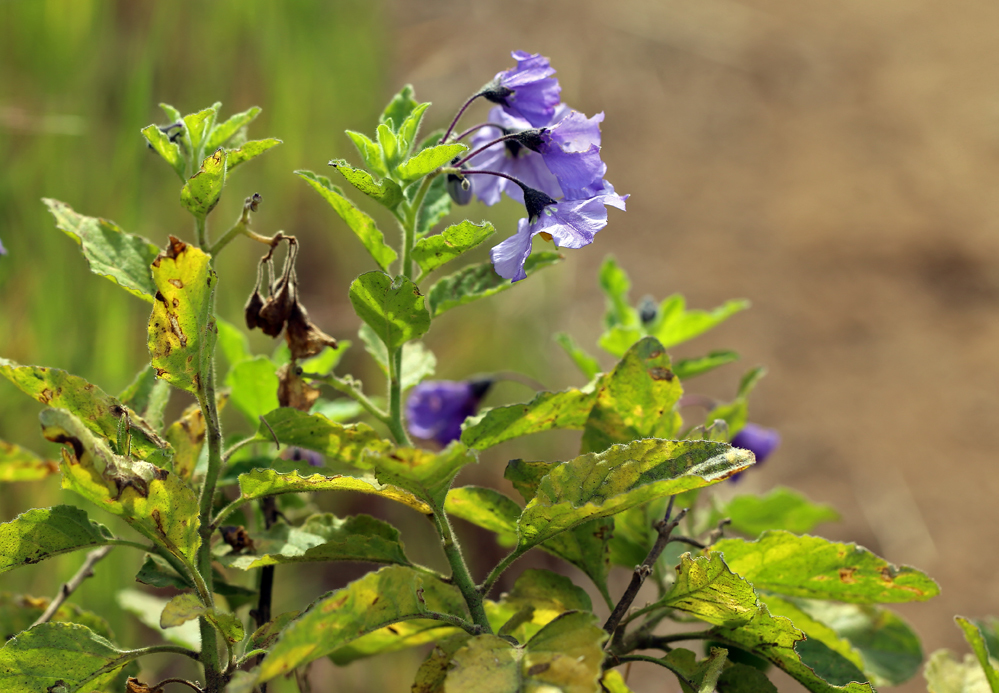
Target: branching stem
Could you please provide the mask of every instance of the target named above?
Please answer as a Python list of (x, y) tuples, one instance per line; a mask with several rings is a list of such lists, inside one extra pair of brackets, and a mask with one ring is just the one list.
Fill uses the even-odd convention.
[(62, 585), (58, 593), (51, 601), (49, 605), (43, 613), (32, 625), (32, 627), (49, 621), (69, 596), (88, 578), (93, 576), (93, 567), (112, 550), (113, 545), (107, 545), (98, 548), (88, 553), (84, 562), (79, 569), (70, 580)]

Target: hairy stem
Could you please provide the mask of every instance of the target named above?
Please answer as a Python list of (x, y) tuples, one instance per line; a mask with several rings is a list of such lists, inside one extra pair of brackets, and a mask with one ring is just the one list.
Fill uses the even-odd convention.
[(647, 662), (656, 664), (669, 670), (686, 686), (685, 690), (692, 690), (696, 691), (697, 687), (677, 668), (664, 658), (658, 659), (650, 656), (640, 655), (624, 655), (617, 658), (617, 663), (638, 662)]
[(403, 423), (402, 410), (402, 399), (401, 376), (403, 345), (394, 351), (389, 353), (389, 397), (390, 411), (386, 423), (396, 442), (401, 445), (410, 445), (411, 443)]
[(452, 569), (452, 579), (463, 595), (474, 623), (482, 628), (482, 632), (493, 633), (483, 605), (483, 594), (478, 590), (465, 562), (461, 550), (445, 512), (441, 509), (436, 509), (434, 515), (435, 525), (441, 538), (445, 555)]
[(341, 378), (333, 374), (324, 376), (317, 374), (302, 372), (301, 377), (329, 385), (357, 402), (370, 414), (378, 420), (387, 425), (389, 424), (389, 415), (372, 402), (361, 390), (360, 383), (349, 376)]
[(521, 556), (526, 552), (517, 547), (506, 556), (490, 573), (486, 579), (479, 588), (479, 592), (484, 596), (487, 596), (499, 578), (506, 569)]
[(207, 227), (206, 218), (196, 216), (195, 219), (196, 240), (199, 248), (207, 251), (209, 243), (207, 233)]

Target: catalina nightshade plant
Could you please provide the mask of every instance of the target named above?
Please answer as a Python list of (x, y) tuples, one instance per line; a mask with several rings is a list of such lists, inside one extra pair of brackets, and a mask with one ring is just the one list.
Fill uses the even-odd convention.
[(518, 62), (515, 67), (498, 73), (493, 80), (480, 90), (479, 95), (503, 107), (506, 111), (527, 121), (534, 127), (541, 127), (549, 123), (556, 108), (559, 104), (561, 87), (556, 79), (551, 77), (555, 72), (548, 59), (538, 54), (531, 54), (521, 51), (515, 51), (510, 54)]
[(487, 379), (464, 381), (426, 381), (413, 388), (408, 397), (406, 404), (406, 412), (409, 432), (415, 437), (428, 440), (435, 440), (443, 447), (460, 437), (462, 425), (467, 418), (475, 414), (481, 401), (492, 385), (492, 381)]
[(780, 434), (774, 429), (768, 428), (751, 423), (747, 423), (732, 439), (731, 443), (733, 447), (747, 449), (754, 453), (757, 465), (763, 463), (777, 448), (780, 444), (781, 440)]

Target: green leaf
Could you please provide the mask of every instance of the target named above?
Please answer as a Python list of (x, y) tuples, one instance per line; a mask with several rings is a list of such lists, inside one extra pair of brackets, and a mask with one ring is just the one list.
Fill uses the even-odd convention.
[(217, 204), (220, 198), (225, 182), (227, 163), (227, 151), (221, 148), (210, 155), (203, 161), (199, 170), (186, 183), (182, 189), (180, 200), (182, 205), (198, 219), (204, 220)]
[(112, 221), (78, 214), (67, 204), (54, 199), (42, 198), (55, 220), (58, 227), (78, 243), (93, 272), (109, 279), (130, 293), (151, 303), (156, 290), (149, 267), (158, 254), (158, 248), (144, 238), (126, 233)]
[(953, 654), (946, 650), (938, 650), (931, 655), (924, 670), (924, 676), (928, 684), (928, 693), (990, 693), (992, 689), (984, 670), (973, 654), (966, 654), (962, 662), (955, 659)]
[(465, 646), (452, 656), (453, 665), (444, 682), (444, 692), (449, 693), (462, 693), (473, 690), (483, 693), (520, 693), (524, 691), (545, 691), (571, 693), (586, 691), (598, 691), (603, 657), (602, 645), (607, 635), (594, 624), (596, 617), (592, 614), (581, 612), (567, 612), (544, 627), (521, 648), (514, 647), (507, 641), (494, 635), (481, 635), (470, 638)]
[(0, 440), (0, 483), (8, 483), (22, 481), (35, 481), (45, 478), (58, 471), (57, 463), (42, 458), (33, 452), (17, 445)]
[[(446, 185), (446, 176), (441, 175), (434, 178), (425, 195), (418, 219), (416, 233), (417, 239), (427, 235), (451, 210), (451, 198)], [(406, 190), (416, 190), (419, 186), (411, 186)]]
[(385, 243), (384, 235), (377, 227), (373, 219), (359, 209), (343, 195), (343, 190), (332, 184), (329, 179), (306, 170), (299, 170), (294, 172), (316, 190), (332, 207), (357, 236), (379, 267), (386, 271), (398, 254)]
[[(618, 670), (614, 669), (609, 669), (604, 672), (601, 682), (602, 690), (608, 693), (634, 693), (627, 685), (624, 678)], [(770, 693), (766, 692), (756, 691), (752, 693)], [(776, 688), (773, 692), (776, 693)], [(746, 693), (750, 693), (748, 690)]]
[(443, 693), (445, 680), (451, 668), (454, 655), (466, 645), (471, 638), (469, 634), (462, 632), (457, 632), (438, 641), (422, 663), (416, 674), (411, 693)]
[(745, 578), (758, 588), (786, 595), (810, 598), (829, 599), (860, 604), (923, 601), (939, 594), (939, 586), (923, 573), (908, 566), (895, 567), (857, 544), (842, 544), (811, 536), (798, 536), (782, 531), (767, 531), (755, 543), (736, 538), (717, 541), (713, 548), (725, 554), (725, 559), (731, 569)]
[(163, 413), (170, 399), (171, 387), (167, 382), (157, 379), (155, 371), (151, 365), (146, 365), (135, 377), (132, 382), (119, 396), (122, 404), (141, 413), (143, 421), (155, 432), (163, 428)]
[(411, 152), (412, 148), (416, 141), (416, 137), (425, 112), (431, 104), (429, 103), (423, 103), (414, 107), (410, 113), (402, 120), (396, 119), (393, 115), (393, 122), (400, 123), (397, 132), (399, 139), (401, 149), (406, 156)]
[(538, 432), (555, 429), (583, 429), (599, 393), (596, 387), (603, 380), (596, 380), (581, 390), (572, 388), (559, 392), (540, 392), (527, 404), (509, 405), (488, 409), (475, 418), (469, 418), (463, 429), (461, 440), (472, 449), (483, 450), (505, 441)]
[(69, 552), (106, 545), (112, 536), (107, 528), (90, 520), (85, 511), (71, 506), (61, 505), (48, 508), (34, 508), (8, 522), (0, 524), (0, 574), (16, 568)]
[(892, 612), (875, 606), (846, 604), (817, 600), (783, 598), (768, 594), (762, 598), (773, 614), (787, 617), (810, 638), (820, 641), (852, 662), (864, 672), (876, 686), (894, 686), (905, 682), (917, 673), (923, 659), (922, 648), (918, 637), (902, 619)]
[[(395, 130), (398, 131), (400, 127), (420, 104), (414, 99), (414, 90), (412, 85), (407, 84), (396, 94), (388, 104), (379, 118), (379, 124), (387, 124), (391, 121)], [(430, 104), (423, 104), (424, 108)]]
[[(428, 293), (429, 309), (435, 318), (452, 308), (470, 303), (476, 300), (497, 294), (512, 287), (513, 283), (495, 273), (491, 261), (469, 266), (457, 272), (442, 278), (433, 285)], [(527, 276), (563, 260), (558, 252), (534, 252), (527, 260), (524, 267)]]
[(759, 606), (753, 586), (731, 571), (719, 553), (711, 552), (706, 556), (691, 557), (690, 553), (685, 553), (676, 569), (676, 579), (670, 591), (649, 608), (667, 607), (689, 613), (710, 624), (732, 628), (748, 623), (756, 617)]
[(767, 678), (766, 674), (753, 666), (735, 662), (720, 675), (717, 685), (717, 693), (779, 693), (775, 685)]
[(118, 670), (136, 657), (138, 653), (119, 650), (110, 642), (83, 625), (60, 622), (47, 622), (34, 627), (17, 635), (0, 648), (0, 688), (6, 693), (75, 692), (100, 688), (114, 679)]
[(351, 283), (349, 297), (357, 315), (374, 330), (390, 352), (397, 350), (402, 344), (420, 337), (429, 330), (431, 317), (426, 308), (423, 295), (411, 280), (400, 276), (395, 279), (381, 272), (374, 271), (362, 274)]
[[(616, 326), (629, 327), (638, 327), (641, 321), (637, 310), (630, 305), (628, 296), (631, 286), (630, 281), (626, 273), (617, 263), (616, 259), (612, 256), (607, 256), (601, 266), (598, 278), (600, 288), (605, 294), (607, 307), (604, 319), (604, 326), (609, 329)], [(620, 353), (615, 355), (620, 356), (630, 345), (629, 343)]]
[(260, 627), (252, 633), (247, 644), (246, 650), (259, 649), (268, 649), (272, 646), (279, 636), (281, 631), (301, 613), (297, 611), (291, 611), (280, 614)]
[(616, 443), (624, 443), (643, 438), (676, 438), (682, 422), (675, 406), (683, 392), (679, 379), (672, 372), (670, 358), (658, 341), (646, 336), (632, 347), (607, 378), (602, 379), (597, 391), (597, 398), (585, 425), (582, 441), (582, 452), (599, 452)]
[(678, 360), (673, 367), (674, 372), (682, 381), (706, 373), (719, 367), (738, 360), (740, 355), (733, 351), (723, 350), (721, 351), (713, 351), (702, 357), (683, 359)]
[(477, 461), (475, 454), (458, 441), (454, 441), (439, 454), (416, 448), (399, 447), (392, 450), (365, 450), (357, 466), (372, 470), (379, 482), (409, 491), (435, 509), (443, 508), (447, 493), (454, 478), (463, 467)]
[(746, 309), (751, 305), (746, 300), (730, 300), (712, 311), (686, 310), (684, 296), (677, 294), (665, 299), (660, 305), (657, 318), (648, 328), (649, 333), (656, 337), (667, 348), (685, 342), (715, 327), (733, 315)]
[(379, 183), (365, 170), (353, 168), (345, 159), (330, 160), (329, 165), (337, 169), (351, 185), (388, 208), (393, 210), (403, 199), (402, 190), (396, 182), (388, 178), (383, 178)]
[(955, 621), (962, 630), (966, 639), (978, 660), (984, 672), (992, 693), (999, 693), (999, 672), (990, 657), (986, 642), (979, 627), (964, 617), (956, 616)]
[(272, 565), (291, 563), (333, 561), (353, 561), (409, 565), (396, 528), (389, 524), (366, 515), (359, 515), (341, 519), (331, 514), (318, 514), (310, 517), (299, 527), (293, 527), (280, 520), (268, 529), (252, 536), (254, 546), (251, 553), (221, 555), (216, 558), (222, 566), (247, 570)]
[(209, 138), (205, 146), (205, 150), (212, 151), (225, 145), (227, 141), (233, 137), (239, 130), (247, 125), (257, 117), (261, 111), (260, 107), (255, 106), (245, 111), (232, 116), (224, 122), (213, 127)]
[(504, 595), (500, 602), (485, 602), (491, 623), (500, 635), (510, 635), (522, 643), (528, 641), (543, 627), (567, 611), (592, 611), (592, 603), (585, 591), (573, 584), (570, 579), (547, 570), (527, 569), (518, 577), (512, 590)]
[(489, 488), (473, 486), (467, 486), (453, 489), (448, 493), (444, 508), (450, 516), (460, 518), (497, 534), (497, 540), (501, 545), (509, 547), (517, 544), (517, 521), (522, 509), (515, 501), (499, 492)]
[(259, 416), (275, 410), (280, 406), (277, 394), (279, 383), (274, 364), (265, 356), (257, 356), (239, 362), (230, 369), (225, 379), (225, 385), (231, 389), (230, 395), (234, 406), (241, 411), (252, 425), (259, 425)]
[(258, 156), (273, 147), (283, 143), (283, 141), (275, 138), (270, 138), (262, 140), (253, 140), (245, 142), (239, 148), (225, 150), (226, 156), (226, 175), (237, 167), (237, 166)]
[(170, 136), (162, 131), (159, 126), (152, 124), (142, 129), (141, 133), (152, 147), (175, 171), (182, 181), (186, 181), (186, 170), (187, 162), (178, 143), (171, 140)]
[(58, 369), (34, 366), (23, 366), (7, 359), (0, 358), (0, 373), (22, 391), (46, 406), (63, 408), (77, 416), (90, 431), (105, 439), (115, 441), (122, 412), (127, 412), (130, 420), (132, 438), (131, 443), (132, 455), (142, 459), (169, 450), (169, 446), (150, 425), (116, 399), (82, 378)]
[(580, 347), (568, 333), (560, 332), (555, 335), (556, 342), (562, 347), (588, 380), (593, 379), (601, 370), (600, 366), (597, 360)]
[(752, 462), (751, 454), (722, 443), (703, 441), (668, 441), (656, 439), (645, 439), (622, 445), (616, 445), (601, 453), (589, 453), (554, 467), (539, 483), (537, 494), (526, 506), (518, 523), (521, 547), (534, 546), (585, 521), (610, 516), (653, 499), (672, 495), (718, 482), (748, 467)]
[(217, 102), (214, 105), (195, 114), (189, 114), (183, 118), (185, 128), (191, 144), (192, 150), (196, 152), (205, 149), (205, 145), (210, 132), (213, 129), (221, 103)]
[(388, 170), (385, 166), (381, 156), (381, 151), (377, 144), (361, 133), (347, 130), (346, 135), (351, 139), (365, 163), (369, 169), (380, 176), (384, 177), (388, 175)]
[(233, 614), (205, 606), (194, 593), (182, 593), (172, 598), (164, 607), (160, 616), (160, 627), (166, 629), (181, 626), (185, 623), (203, 616), (232, 644), (242, 641), (245, 634), (242, 622)]
[(160, 103), (159, 106), (164, 112), (171, 123), (180, 123), (183, 119), (181, 113), (174, 107), (165, 103)]
[(217, 317), (216, 321), (218, 332), (218, 345), (230, 369), (242, 361), (252, 357), (247, 336), (243, 331), (231, 323)]
[(175, 451), (171, 464), (174, 472), (184, 479), (189, 481), (192, 477), (204, 444), (207, 430), (205, 425), (204, 418), (199, 405), (195, 404), (185, 409), (180, 418), (168, 427), (164, 435)]
[(243, 499), (252, 500), (270, 495), (298, 492), (333, 491), (353, 491), (381, 496), (408, 506), (423, 514), (429, 515), (433, 512), (432, 508), (409, 492), (399, 488), (382, 484), (377, 481), (373, 474), (359, 474), (353, 475), (335, 474), (325, 475), (321, 473), (303, 476), (297, 471), (282, 473), (272, 469), (257, 469), (239, 476), (239, 485)]
[(306, 359), (299, 362), (299, 366), (303, 369), (303, 372), (325, 375), (331, 373), (341, 360), (345, 352), (349, 349), (352, 344), (350, 340), (338, 340), (338, 348), (334, 349), (330, 347), (326, 347), (317, 355)]
[(73, 451), (63, 448), (62, 456), (63, 487), (73, 491), (107, 511), (122, 517), (135, 529), (189, 564), (194, 562), (200, 542), (198, 531), (199, 504), (193, 491), (179, 477), (151, 464), (113, 455), (105, 443), (96, 439), (75, 416), (62, 409), (45, 409), (40, 415), (44, 436), (49, 440), (70, 445)]
[(136, 616), (143, 624), (157, 632), (166, 640), (199, 652), (201, 641), (199, 624), (195, 621), (189, 621), (179, 627), (161, 628), (159, 621), (159, 615), (168, 603), (167, 599), (135, 590), (126, 589), (120, 591), (117, 595), (117, 600), (120, 607)]
[(429, 273), (471, 249), (477, 246), (494, 233), (495, 229), (491, 223), (485, 221), (478, 225), (466, 220), (458, 224), (449, 226), (439, 234), (422, 238), (418, 240), (413, 250), (412, 256), (424, 274)]
[(456, 588), (408, 567), (390, 566), (368, 574), (315, 603), (298, 619), (284, 629), (277, 643), (263, 661), (258, 682), (266, 682), (299, 666), (331, 653), (362, 636), (401, 621), (418, 618), (427, 611), (452, 614), (463, 618), (467, 617), (463, 598)]
[(210, 263), (211, 257), (202, 251), (171, 236), (166, 249), (157, 257), (152, 266), (153, 278), (158, 290), (149, 322), (147, 346), (158, 377), (183, 390), (196, 394), (202, 389), (201, 376), (209, 373), (217, 331), (212, 313), (213, 297), (217, 276)]
[(334, 422), (319, 414), (310, 414), (291, 408), (284, 407), (270, 412), (264, 416), (266, 423), (259, 426), (256, 439), (263, 441), (273, 441), (275, 435), (282, 444), (301, 447), (318, 452), (337, 461), (356, 466), (366, 450), (373, 454), (378, 451), (390, 452), (394, 447), (392, 443), (381, 438), (375, 430), (363, 423), (345, 425)]
[[(429, 147), (422, 150), (397, 167), (396, 174), (400, 179), (406, 182), (411, 182), (420, 179), (452, 161), (456, 157), (468, 151), (468, 147), (460, 143), (450, 143)], [(385, 160), (389, 161), (387, 153)], [(378, 132), (381, 134), (381, 125)]]
[(735, 497), (712, 516), (712, 524), (726, 517), (731, 519), (731, 528), (738, 532), (757, 537), (766, 530), (784, 530), (797, 534), (803, 534), (812, 531), (816, 526), (825, 522), (834, 522), (840, 519), (839, 513), (830, 505), (813, 503), (800, 494), (784, 487), (777, 487), (764, 496), (744, 495)]
[(728, 424), (730, 435), (734, 436), (744, 427), (748, 419), (748, 396), (762, 377), (766, 374), (766, 369), (762, 367), (755, 367), (749, 371), (742, 377), (736, 398), (732, 402), (716, 407), (709, 412), (706, 418), (706, 425), (710, 425), (720, 418)]
[(391, 122), (388, 122), (379, 124), (376, 130), (376, 138), (384, 165), (389, 171), (394, 170), (405, 155), (400, 149), (400, 145)]

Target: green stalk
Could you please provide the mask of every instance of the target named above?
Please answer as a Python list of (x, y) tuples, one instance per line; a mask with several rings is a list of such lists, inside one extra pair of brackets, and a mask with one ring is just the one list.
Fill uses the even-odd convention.
[(488, 595), (495, 583), (505, 570), (522, 555), (526, 552), (517, 547), (510, 553), (493, 569), (480, 587), (479, 591), (483, 596)]
[(206, 218), (199, 217), (195, 216), (196, 228), (196, 240), (199, 248), (208, 251), (208, 242)]
[(484, 633), (493, 633), (483, 605), (483, 596), (478, 589), (471, 575), (463, 558), (461, 550), (445, 512), (441, 509), (437, 509), (434, 514), (435, 524), (440, 535), (445, 555), (452, 569), (452, 579), (463, 595), (474, 623), (483, 629)]
[(408, 436), (403, 423), (402, 410), (401, 371), (403, 345), (389, 354), (389, 397), (390, 409), (388, 419), (386, 423), (396, 442), (401, 445), (411, 445), (411, 441)]

